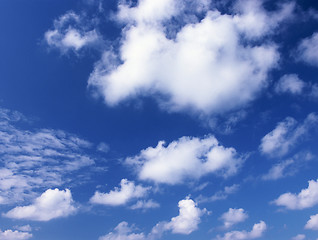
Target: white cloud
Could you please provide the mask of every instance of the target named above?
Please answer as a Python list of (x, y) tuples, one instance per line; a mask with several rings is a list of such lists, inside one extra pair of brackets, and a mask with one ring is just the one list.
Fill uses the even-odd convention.
[(278, 93), (289, 93), (297, 95), (302, 93), (306, 85), (306, 83), (302, 80), (299, 78), (297, 74), (286, 74), (280, 78), (275, 87), (275, 91)]
[(298, 235), (292, 238), (291, 240), (303, 240), (307, 237), (303, 234), (298, 234)]
[(0, 239), (3, 240), (26, 240), (32, 238), (32, 234), (27, 232), (15, 231), (9, 230), (1, 231), (0, 229)]
[(136, 169), (141, 180), (150, 180), (157, 183), (176, 184), (182, 183), (186, 178), (197, 179), (207, 174), (213, 173), (221, 175), (225, 177), (235, 174), (244, 160), (237, 154), (235, 148), (226, 148), (220, 145), (215, 137), (211, 136), (207, 136), (203, 138), (189, 137), (183, 137), (176, 141), (171, 142), (167, 147), (164, 141), (160, 141), (155, 148), (149, 147), (141, 151), (140, 154), (126, 159), (125, 163), (129, 165), (133, 165)]
[(273, 203), (279, 206), (283, 206), (287, 208), (288, 209), (295, 210), (309, 208), (314, 206), (318, 204), (318, 181), (310, 180), (309, 183), (308, 188), (304, 189), (303, 188), (299, 194), (287, 193), (283, 194), (277, 199), (273, 201)]
[(97, 149), (98, 151), (106, 153), (109, 152), (110, 148), (109, 145), (103, 142), (102, 142), (97, 145)]
[(222, 237), (218, 235), (217, 238), (219, 240), (237, 240), (254, 239), (262, 237), (263, 233), (266, 231), (267, 227), (265, 222), (264, 221), (260, 221), (260, 223), (254, 224), (253, 229), (249, 232), (245, 231), (233, 231), (225, 233), (226, 234)]
[(18, 226), (14, 227), (15, 229), (25, 232), (31, 232), (32, 230), (31, 226), (29, 225), (24, 225), (22, 226)]
[(71, 193), (69, 189), (64, 190), (60, 190), (56, 188), (57, 189), (49, 189), (42, 194), (42, 195), (35, 199), (34, 203), (28, 206), (16, 207), (3, 215), (6, 217), (16, 219), (25, 219), (37, 221), (48, 221), (55, 218), (66, 217), (76, 212), (77, 210), (74, 204)]
[(65, 53), (69, 50), (77, 51), (81, 49), (86, 46), (94, 45), (101, 41), (101, 37), (100, 36), (95, 29), (88, 30), (89, 26), (86, 25), (83, 20), (83, 16), (78, 15), (71, 11), (65, 14), (58, 19), (54, 21), (54, 29), (46, 32), (44, 36), (47, 43), (50, 47), (54, 47), (60, 49), (61, 53)]
[(133, 228), (129, 226), (127, 222), (122, 222), (118, 224), (114, 231), (115, 232), (111, 232), (106, 235), (99, 238), (99, 240), (146, 240), (146, 238), (144, 234), (142, 233), (137, 234), (133, 233), (132, 234)]
[(143, 209), (143, 210), (152, 208), (156, 208), (160, 207), (160, 204), (152, 200), (146, 200), (148, 201), (140, 200), (138, 201), (133, 205), (129, 208), (134, 210), (137, 209)]
[(294, 147), (309, 131), (311, 129), (317, 124), (318, 120), (318, 116), (314, 113), (310, 113), (304, 121), (303, 123), (299, 124), (297, 122), (294, 118), (288, 117), (283, 121), (277, 124), (276, 128), (262, 138), (259, 148), (262, 153), (273, 157), (282, 156), (288, 153), (292, 147)]
[(201, 195), (195, 200), (199, 203), (210, 202), (221, 200), (223, 200), (227, 199), (228, 196), (237, 192), (239, 188), (239, 185), (237, 184), (235, 184), (231, 186), (227, 186), (222, 190), (217, 192), (213, 195), (209, 197), (205, 197)]
[[(279, 56), (276, 45), (269, 41), (263, 44), (256, 44), (255, 40), (272, 34), (281, 22), (292, 15), (294, 3), (282, 5), (276, 12), (268, 12), (259, 4), (255, 4), (256, 1), (245, 1), (242, 7), (229, 14), (223, 14), (216, 9), (208, 10), (208, 4), (196, 1), (192, 3), (202, 6), (197, 8), (189, 5), (189, 1), (155, 0), (139, 0), (135, 6), (131, 6), (126, 3), (120, 3), (117, 15), (117, 20), (124, 25), (121, 38), (119, 49), (106, 51), (101, 59), (97, 64), (89, 79), (89, 86), (97, 90), (105, 100), (107, 104), (113, 106), (126, 100), (146, 95), (155, 97), (161, 107), (169, 111), (184, 111), (189, 109), (197, 113), (210, 114), (223, 113), (230, 110), (240, 108), (255, 98), (258, 92), (267, 85), (267, 76), (270, 71), (277, 66)], [(205, 16), (202, 20), (198, 20), (201, 15)]]
[(201, 221), (201, 217), (205, 212), (206, 214), (206, 210), (201, 210), (192, 199), (186, 198), (186, 199), (179, 201), (178, 205), (179, 209), (179, 215), (175, 217), (172, 218), (170, 222), (164, 224), (164, 228), (167, 230), (171, 230), (174, 233), (185, 234), (187, 235), (198, 229), (198, 226)]
[(297, 51), (297, 58), (313, 66), (318, 66), (318, 32), (316, 32), (311, 36), (302, 40), (299, 45)]
[(223, 213), (220, 219), (224, 222), (224, 226), (225, 228), (229, 228), (238, 223), (245, 221), (248, 217), (247, 213), (241, 208), (237, 209), (229, 208), (228, 212)]
[(17, 125), (23, 121), (28, 120), (20, 113), (0, 108), (0, 159), (3, 164), (0, 168), (0, 204), (12, 203), (18, 201), (22, 201), (26, 198), (33, 198), (38, 189), (43, 188), (49, 188), (63, 185), (66, 182), (73, 183), (73, 179), (69, 176), (75, 172), (95, 164), (95, 162), (92, 157), (85, 153), (92, 145), (91, 143), (74, 135), (61, 130), (47, 129), (26, 130), (18, 128)]
[(306, 229), (317, 230), (318, 230), (318, 214), (310, 216), (310, 221), (309, 219), (305, 226)]
[(150, 189), (150, 187), (144, 187), (140, 185), (135, 185), (133, 181), (129, 181), (126, 179), (122, 179), (120, 183), (120, 188), (115, 187), (115, 190), (112, 190), (108, 193), (101, 193), (97, 191), (96, 191), (94, 195), (90, 200), (90, 202), (96, 204), (100, 204), (114, 206), (124, 205), (134, 198), (140, 198), (145, 197), (147, 193)]

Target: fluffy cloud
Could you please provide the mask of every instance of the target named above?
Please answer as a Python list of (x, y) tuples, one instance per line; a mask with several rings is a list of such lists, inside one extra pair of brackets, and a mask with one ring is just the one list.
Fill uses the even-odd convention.
[(128, 165), (133, 165), (137, 170), (139, 178), (143, 180), (150, 180), (157, 183), (176, 184), (181, 183), (188, 178), (197, 179), (209, 173), (215, 173), (227, 177), (236, 173), (243, 160), (236, 152), (235, 148), (226, 148), (220, 145), (215, 137), (211, 136), (207, 136), (203, 138), (189, 137), (183, 137), (176, 141), (171, 142), (167, 147), (164, 142), (161, 140), (155, 148), (150, 147), (141, 151), (139, 155), (132, 157), (126, 159), (125, 163)]
[(146, 0), (140, 0), (133, 7), (126, 2), (120, 3), (116, 20), (124, 25), (120, 41), (119, 50), (115, 47), (105, 52), (101, 60), (97, 64), (89, 79), (89, 86), (97, 90), (109, 105), (115, 105), (123, 101), (145, 95), (155, 97), (161, 107), (170, 111), (181, 111), (190, 109), (196, 112), (206, 114), (217, 114), (241, 107), (255, 98), (258, 92), (267, 85), (267, 74), (277, 65), (279, 57), (276, 45), (270, 42), (260, 44), (254, 41), (273, 33), (275, 28), (283, 21), (291, 16), (294, 8), (294, 3), (281, 5), (276, 12), (267, 12), (262, 6), (261, 1), (247, 1), (232, 7), (233, 11), (229, 13), (222, 13), (216, 9), (209, 9), (207, 1), (198, 1)]
[(292, 238), (291, 240), (303, 240), (307, 237), (303, 234), (298, 234), (298, 235)]
[(95, 29), (89, 30), (89, 25), (85, 24), (82, 16), (78, 15), (71, 11), (65, 14), (58, 19), (54, 21), (54, 30), (48, 30), (45, 34), (45, 39), (47, 43), (50, 47), (54, 47), (59, 49), (62, 53), (66, 53), (69, 50), (77, 51), (83, 48), (83, 47), (96, 44), (102, 40), (100, 36)]
[(2, 163), (0, 170), (0, 204), (5, 204), (9, 202), (20, 201), (25, 199), (25, 197), (33, 197), (36, 190), (40, 188), (49, 188), (55, 186), (61, 186), (67, 181), (72, 181), (69, 175), (86, 167), (92, 166), (95, 163), (92, 157), (84, 153), (91, 147), (91, 143), (72, 134), (59, 130), (48, 129), (26, 130), (16, 127), (22, 123), (26, 123), (27, 119), (20, 113), (0, 108), (0, 159)]
[(5, 214), (4, 215), (5, 217), (17, 219), (27, 219), (37, 221), (48, 221), (52, 219), (69, 216), (71, 214), (75, 213), (77, 209), (74, 205), (71, 193), (69, 189), (64, 190), (54, 189), (49, 189), (42, 194), (42, 195), (35, 199), (34, 203), (31, 205), (19, 207), (16, 207)]
[(120, 188), (115, 187), (115, 190), (112, 190), (108, 193), (101, 193), (97, 191), (96, 191), (94, 195), (90, 200), (90, 202), (96, 204), (100, 204), (114, 206), (124, 205), (125, 204), (132, 199), (137, 198), (141, 198), (145, 196), (150, 188), (148, 186), (147, 188), (140, 185), (135, 185), (133, 181), (129, 181), (126, 179), (122, 179), (120, 183)]
[(262, 237), (263, 233), (266, 231), (267, 227), (265, 222), (264, 221), (260, 221), (260, 223), (254, 224), (253, 228), (250, 232), (244, 231), (233, 231), (225, 233), (224, 237), (218, 236), (217, 235), (217, 239), (220, 240), (238, 240), (253, 239)]
[(229, 208), (228, 212), (226, 212), (222, 215), (220, 219), (224, 222), (224, 226), (225, 228), (229, 228), (238, 223), (245, 221), (248, 217), (247, 213), (241, 208), (237, 209)]
[(8, 230), (2, 231), (0, 229), (0, 239), (3, 240), (26, 240), (32, 238), (32, 234), (27, 232), (23, 232), (17, 231)]
[(306, 85), (306, 83), (299, 78), (298, 75), (294, 74), (288, 74), (283, 76), (282, 76), (275, 86), (275, 91), (278, 93), (283, 93), (300, 94), (302, 93)]
[(142, 233), (137, 234), (133, 233), (132, 234), (133, 228), (129, 226), (127, 222), (122, 222), (118, 224), (114, 231), (115, 232), (111, 232), (106, 235), (99, 238), (99, 240), (146, 240), (146, 238), (144, 234)]
[(299, 45), (297, 51), (297, 58), (309, 64), (314, 66), (318, 66), (318, 31), (311, 36), (302, 40)]
[(308, 188), (304, 189), (303, 188), (299, 194), (287, 193), (283, 194), (277, 199), (273, 201), (273, 203), (279, 206), (283, 206), (287, 208), (288, 209), (295, 210), (309, 208), (314, 206), (318, 204), (318, 181), (310, 180), (309, 183)]
[(277, 124), (276, 128), (262, 138), (261, 143), (259, 148), (262, 153), (274, 157), (278, 156), (282, 156), (288, 153), (292, 147), (298, 143), (309, 131), (311, 129), (317, 124), (318, 120), (318, 116), (314, 113), (310, 113), (304, 121), (303, 123), (298, 123), (294, 118), (288, 117), (283, 121)]
[(310, 221), (309, 219), (305, 226), (306, 229), (317, 230), (318, 230), (318, 214), (310, 216)]

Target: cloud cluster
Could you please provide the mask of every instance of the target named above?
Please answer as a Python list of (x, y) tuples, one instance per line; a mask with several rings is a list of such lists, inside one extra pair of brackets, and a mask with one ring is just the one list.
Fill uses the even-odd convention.
[(239, 156), (234, 148), (228, 148), (221, 146), (215, 137), (211, 136), (207, 136), (203, 138), (191, 137), (184, 137), (172, 142), (166, 146), (164, 141), (160, 141), (155, 148), (149, 147), (141, 151), (139, 155), (127, 158), (124, 162), (128, 165), (131, 165), (135, 167), (139, 178), (142, 180), (150, 180), (157, 183), (176, 184), (181, 184), (186, 178), (197, 179), (207, 174), (214, 173), (227, 177), (236, 173), (243, 161), (243, 157)]
[(238, 0), (230, 13), (222, 13), (218, 10), (209, 6), (208, 1), (191, 1), (176, 0), (140, 0), (132, 6), (127, 2), (120, 2), (116, 18), (119, 23), (123, 25), (119, 48), (114, 47), (104, 53), (102, 58), (95, 66), (89, 80), (89, 86), (97, 90), (105, 100), (108, 105), (115, 105), (123, 101), (143, 96), (150, 96), (155, 98), (161, 107), (169, 111), (183, 111), (189, 109), (196, 113), (211, 114), (223, 113), (243, 106), (255, 98), (258, 92), (266, 86), (268, 73), (277, 66), (279, 56), (276, 45), (269, 41), (262, 44), (256, 41), (272, 34), (277, 27), (285, 20), (291, 17), (294, 9), (294, 2), (280, 5), (276, 11), (269, 12), (264, 9), (260, 1), (246, 1), (242, 5)]
[(219, 236), (217, 236), (216, 240), (241, 240), (254, 239), (262, 237), (263, 233), (266, 231), (267, 227), (266, 223), (263, 221), (258, 222), (260, 223), (255, 224), (250, 232), (243, 230), (245, 231), (233, 231), (225, 233), (225, 234), (223, 237)]
[(10, 203), (22, 200), (26, 197), (31, 196), (37, 189), (54, 187), (63, 185), (67, 181), (71, 181), (71, 179), (67, 180), (69, 175), (85, 167), (91, 166), (95, 163), (92, 157), (84, 153), (91, 147), (91, 143), (76, 136), (60, 130), (46, 129), (24, 130), (17, 127), (25, 118), (22, 114), (1, 108), (0, 111), (0, 159), (3, 164), (0, 168), (0, 204), (8, 203), (10, 198)]
[(222, 215), (220, 219), (224, 222), (224, 228), (229, 228), (238, 223), (245, 221), (248, 217), (247, 213), (241, 208), (237, 209), (229, 208), (228, 212), (226, 212)]
[(71, 193), (69, 189), (64, 190), (54, 189), (49, 189), (42, 194), (42, 195), (35, 199), (34, 203), (30, 205), (26, 206), (20, 206), (13, 209), (4, 214), (5, 217), (16, 219), (26, 219), (36, 221), (48, 221), (52, 219), (69, 216), (77, 211), (77, 209), (74, 205), (74, 201), (73, 201)]
[(291, 117), (287, 117), (284, 121), (278, 123), (275, 129), (269, 133), (264, 136), (261, 141), (259, 148), (261, 153), (274, 157), (279, 157), (284, 155), (288, 153), (292, 147), (299, 143), (302, 138), (307, 135), (310, 130), (315, 127), (318, 121), (318, 116), (314, 113), (310, 113), (304, 121), (303, 123), (298, 123), (295, 119)]
[(33, 235), (31, 233), (18, 231), (17, 230), (13, 231), (9, 229), (10, 230), (1, 231), (0, 229), (0, 239), (3, 240), (26, 240), (32, 238)]
[(318, 180), (314, 181), (315, 180), (311, 180), (307, 183), (309, 183), (308, 188), (304, 189), (303, 188), (299, 194), (287, 193), (285, 193), (280, 196), (275, 200), (272, 202), (278, 206), (283, 206), (287, 208), (288, 209), (294, 210), (298, 210), (312, 207), (318, 204)]
[(129, 181), (126, 179), (122, 179), (120, 183), (120, 188), (115, 187), (115, 190), (112, 190), (108, 193), (101, 193), (97, 191), (96, 191), (94, 195), (90, 200), (90, 202), (96, 204), (100, 204), (114, 206), (124, 205), (132, 199), (145, 197), (146, 195), (150, 189), (150, 187), (144, 187), (140, 185), (135, 185), (133, 181)]
[(78, 15), (72, 11), (71, 11), (61, 16), (59, 19), (54, 21), (54, 28), (46, 32), (44, 36), (47, 43), (50, 47), (58, 48), (63, 54), (69, 51), (69, 50), (78, 51), (86, 46), (90, 46), (98, 44), (101, 40), (101, 37), (95, 29), (90, 29), (89, 25), (84, 23), (84, 16)]

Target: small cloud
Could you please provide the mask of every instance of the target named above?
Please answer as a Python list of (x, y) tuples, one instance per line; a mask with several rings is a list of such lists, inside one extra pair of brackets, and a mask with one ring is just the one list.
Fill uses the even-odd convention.
[(138, 202), (131, 206), (130, 205), (130, 209), (134, 210), (136, 209), (140, 209), (144, 210), (154, 208), (159, 208), (160, 206), (160, 204), (150, 199), (150, 200), (145, 201), (141, 200), (137, 201)]
[(238, 223), (243, 222), (248, 218), (248, 216), (246, 212), (241, 208), (237, 209), (229, 208), (228, 212), (226, 212), (221, 216), (220, 221), (221, 219), (224, 223), (224, 228), (229, 228)]
[(225, 200), (228, 196), (237, 192), (239, 188), (239, 185), (237, 184), (235, 184), (231, 186), (227, 186), (222, 190), (217, 192), (213, 195), (209, 197), (205, 197), (201, 195), (195, 200), (200, 203), (208, 202), (212, 202), (220, 200)]
[(17, 207), (2, 215), (6, 217), (16, 219), (26, 219), (36, 221), (48, 221), (56, 218), (65, 217), (75, 213), (77, 209), (74, 205), (71, 193), (69, 189), (64, 190), (60, 190), (56, 188), (57, 189), (49, 189), (43, 193), (40, 197), (36, 198), (33, 204), (27, 206)]
[(318, 214), (310, 216), (310, 221), (309, 219), (305, 226), (305, 229), (318, 230)]
[(1, 231), (0, 229), (0, 239), (3, 240), (26, 240), (31, 238), (34, 236), (30, 233), (21, 231), (15, 231), (8, 229), (10, 230)]
[(287, 74), (283, 76), (282, 76), (275, 86), (275, 92), (278, 93), (288, 93), (292, 94), (297, 95), (301, 94), (306, 86), (306, 83), (299, 78), (297, 74)]
[(313, 35), (302, 40), (299, 44), (296, 53), (297, 51), (297, 59), (306, 63), (313, 66), (318, 66), (318, 32), (316, 32), (312, 34)]
[(105, 153), (109, 152), (110, 148), (109, 145), (103, 142), (102, 142), (98, 144), (97, 147), (97, 151), (99, 151)]
[(298, 235), (290, 239), (293, 240), (303, 240), (307, 237), (303, 234), (298, 234)]

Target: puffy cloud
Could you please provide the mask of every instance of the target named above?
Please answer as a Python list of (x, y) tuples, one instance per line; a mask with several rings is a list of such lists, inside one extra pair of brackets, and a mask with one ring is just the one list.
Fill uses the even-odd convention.
[(228, 196), (237, 192), (239, 188), (239, 185), (237, 184), (235, 184), (231, 186), (227, 186), (222, 190), (217, 192), (213, 195), (209, 197), (205, 197), (201, 195), (195, 200), (199, 203), (210, 202), (221, 200), (225, 200)]
[(248, 217), (247, 213), (241, 208), (237, 209), (229, 208), (228, 212), (226, 212), (222, 215), (220, 219), (224, 222), (224, 226), (225, 228), (229, 228), (238, 223), (245, 221)]
[(139, 201), (130, 207), (130, 209), (134, 209), (132, 210), (138, 209), (142, 209), (144, 210), (152, 208), (156, 208), (160, 207), (160, 204), (152, 200), (142, 201), (144, 200), (139, 200)]
[(292, 238), (291, 240), (303, 240), (307, 237), (303, 234), (298, 234), (298, 235)]
[(22, 206), (16, 207), (8, 212), (4, 214), (5, 217), (17, 219), (27, 219), (37, 221), (48, 221), (55, 218), (66, 217), (76, 212), (77, 209), (74, 205), (71, 193), (69, 189), (64, 190), (60, 190), (56, 188), (57, 189), (49, 189), (42, 194), (42, 195), (35, 199), (34, 203), (30, 205), (26, 206)]
[(311, 36), (302, 40), (299, 45), (297, 51), (297, 57), (298, 59), (307, 63), (310, 65), (314, 66), (318, 66), (318, 32), (316, 32)]
[(309, 131), (311, 129), (317, 124), (318, 120), (318, 116), (314, 113), (310, 113), (304, 121), (303, 123), (299, 124), (297, 122), (294, 118), (288, 117), (283, 121), (277, 124), (276, 128), (262, 138), (261, 143), (259, 147), (260, 151), (264, 154), (275, 157), (278, 156), (282, 156), (288, 153), (292, 147), (298, 143)]
[(146, 240), (146, 238), (144, 234), (142, 233), (137, 234), (133, 233), (132, 234), (133, 228), (129, 226), (127, 222), (122, 222), (118, 224), (114, 231), (115, 232), (111, 232), (106, 235), (99, 238), (99, 240)]
[(310, 216), (310, 221), (309, 219), (305, 226), (306, 229), (317, 230), (318, 230), (318, 214)]
[(221, 240), (237, 240), (254, 239), (262, 237), (263, 233), (266, 231), (267, 227), (265, 222), (264, 221), (260, 221), (260, 223), (255, 224), (250, 232), (245, 231), (233, 231), (225, 233), (226, 234), (222, 237), (218, 235), (216, 239)]
[(150, 180), (157, 183), (176, 184), (182, 183), (187, 178), (197, 179), (207, 174), (214, 173), (227, 177), (236, 173), (238, 169), (243, 161), (242, 157), (238, 156), (234, 148), (226, 148), (220, 145), (215, 137), (211, 136), (207, 136), (203, 138), (191, 137), (181, 137), (179, 140), (171, 142), (167, 147), (164, 141), (160, 141), (155, 148), (149, 147), (141, 151), (140, 154), (126, 159), (125, 163), (129, 165), (133, 165), (136, 169), (141, 180)]
[(83, 47), (96, 44), (102, 40), (100, 36), (95, 29), (89, 30), (90, 26), (84, 23), (83, 16), (78, 15), (72, 11), (63, 15), (58, 19), (54, 21), (54, 29), (46, 32), (44, 36), (47, 43), (50, 47), (54, 47), (59, 49), (62, 53), (66, 53), (68, 50), (72, 50), (77, 51), (83, 48)]
[(314, 206), (318, 204), (318, 181), (310, 180), (309, 183), (308, 188), (304, 189), (303, 188), (299, 194), (287, 193), (283, 194), (273, 201), (273, 203), (279, 206), (283, 206), (287, 208), (288, 209), (295, 210), (309, 208)]
[(0, 170), (0, 204), (5, 204), (9, 202), (21, 201), (26, 198), (33, 197), (38, 188), (49, 188), (62, 185), (67, 181), (72, 184), (73, 180), (69, 175), (84, 168), (94, 165), (95, 161), (91, 156), (85, 153), (92, 145), (91, 143), (74, 135), (61, 130), (47, 129), (27, 130), (16, 127), (22, 122), (26, 123), (27, 119), (20, 113), (0, 108), (0, 159), (2, 163)]
[(206, 1), (193, 1), (194, 7), (188, 1), (156, 0), (140, 0), (133, 7), (126, 2), (120, 4), (116, 19), (124, 25), (120, 41), (119, 50), (115, 47), (105, 52), (102, 58), (95, 66), (89, 80), (89, 86), (98, 91), (108, 105), (115, 105), (123, 101), (145, 95), (155, 97), (161, 107), (169, 111), (182, 111), (190, 109), (196, 113), (211, 114), (223, 113), (243, 106), (255, 98), (258, 92), (267, 85), (267, 74), (277, 66), (279, 56), (276, 45), (269, 41), (263, 44), (258, 43), (254, 40), (271, 35), (280, 23), (291, 16), (294, 8), (294, 3), (281, 5), (277, 11), (267, 12), (259, 1), (246, 1), (242, 4), (237, 4), (232, 13), (222, 13), (216, 9), (210, 10)]
[(186, 198), (186, 199), (179, 201), (178, 205), (179, 209), (179, 215), (175, 217), (172, 218), (170, 222), (166, 223), (164, 223), (164, 227), (166, 230), (170, 230), (174, 233), (185, 234), (189, 234), (198, 229), (198, 226), (201, 221), (201, 217), (206, 211), (205, 209), (201, 210), (192, 199)]
[(275, 86), (275, 91), (278, 93), (283, 93), (300, 94), (303, 92), (304, 88), (306, 85), (306, 83), (299, 78), (297, 74), (287, 74), (283, 76), (282, 76)]
[(115, 187), (115, 190), (112, 190), (108, 193), (101, 193), (97, 191), (96, 191), (94, 195), (90, 200), (90, 202), (96, 204), (100, 204), (114, 206), (124, 205), (132, 199), (137, 198), (141, 198), (145, 196), (150, 188), (148, 187), (144, 187), (140, 185), (135, 185), (133, 181), (129, 181), (126, 179), (122, 179), (120, 183), (120, 188)]
[(0, 229), (0, 239), (3, 240), (24, 240), (32, 238), (32, 234), (27, 232), (15, 231), (9, 230), (1, 231)]

